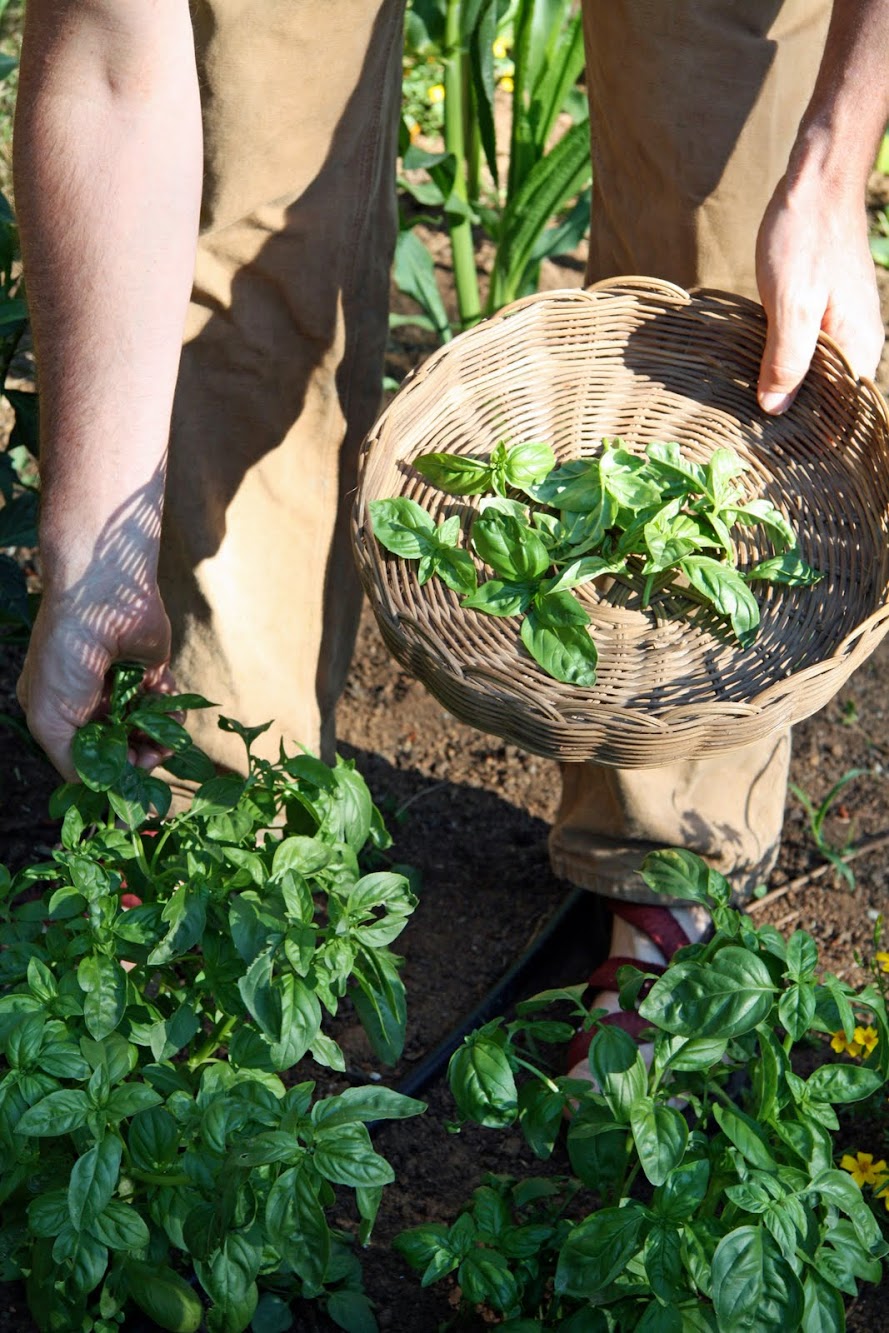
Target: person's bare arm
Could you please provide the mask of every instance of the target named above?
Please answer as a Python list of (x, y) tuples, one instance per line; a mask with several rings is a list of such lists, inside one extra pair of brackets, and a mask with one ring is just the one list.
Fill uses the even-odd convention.
[(138, 660), (149, 666), (155, 684), (163, 678), (169, 654), (169, 624), (157, 590), (156, 575), (168, 430), (198, 230), (202, 166), (200, 107), (188, 0), (28, 0), (14, 141), (15, 189), (29, 303), (36, 344), (41, 408), (41, 550), (44, 594), (18, 691), (30, 728), (64, 776), (72, 776), (70, 746), (74, 729), (92, 716), (100, 704), (106, 671), (115, 660)]
[(759, 380), (759, 401), (767, 411), (780, 412), (789, 406), (809, 366), (819, 330), (823, 329), (838, 343), (858, 375), (873, 375), (885, 339), (869, 248), (865, 200), (867, 180), (889, 115), (889, 0), (835, 0), (825, 52), (813, 96), (802, 121), (787, 170), (767, 210), (757, 241), (757, 273), (761, 299), (768, 317), (768, 337)]

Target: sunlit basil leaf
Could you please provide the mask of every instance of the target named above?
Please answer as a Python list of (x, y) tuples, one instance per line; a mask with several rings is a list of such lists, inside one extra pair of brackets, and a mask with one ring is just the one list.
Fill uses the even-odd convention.
[(517, 1115), (517, 1092), (513, 1074), (503, 1048), (491, 1038), (483, 1035), (468, 1038), (452, 1056), (448, 1068), (448, 1078), (451, 1090), (461, 1115), (483, 1126), (501, 1128), (513, 1123)]
[(742, 646), (747, 646), (754, 640), (760, 620), (759, 608), (755, 598), (747, 586), (742, 575), (735, 569), (710, 557), (700, 555), (685, 557), (679, 566), (693, 587), (722, 615), (729, 619), (733, 629)]
[(552, 677), (566, 683), (589, 688), (595, 683), (598, 657), (595, 645), (586, 628), (577, 624), (550, 626), (532, 609), (523, 620), (520, 633), (523, 644), (533, 659)]
[(550, 558), (546, 548), (538, 533), (512, 516), (489, 509), (477, 517), (472, 528), (472, 543), (477, 553), (494, 571), (497, 576), (510, 581), (521, 582), (539, 578), (549, 566)]
[(767, 499), (759, 498), (746, 502), (742, 505), (726, 510), (725, 517), (728, 522), (752, 526), (760, 524), (765, 527), (779, 551), (792, 551), (797, 545), (797, 536), (792, 526), (783, 514)]
[(751, 1030), (765, 1018), (772, 1006), (775, 988), (768, 970), (759, 958), (744, 948), (728, 945), (719, 950), (705, 965), (695, 962), (676, 962), (656, 983), (638, 1010), (645, 1019), (670, 1032), (680, 1035), (731, 1038)]
[(490, 579), (480, 585), (476, 591), (462, 602), (463, 607), (495, 616), (511, 616), (523, 613), (530, 606), (533, 599), (533, 586), (509, 582), (497, 579)]
[(506, 462), (505, 475), (508, 484), (517, 489), (526, 490), (529, 485), (543, 480), (555, 466), (555, 456), (550, 445), (542, 442), (532, 442), (515, 446), (509, 449)]
[(415, 501), (403, 497), (399, 498), (370, 501), (369, 506), (374, 535), (384, 548), (395, 554), (408, 559), (416, 559), (429, 552), (434, 547), (435, 524), (431, 516)]
[(748, 581), (764, 580), (790, 586), (812, 586), (822, 581), (824, 575), (806, 562), (798, 550), (790, 550), (780, 555), (759, 563), (744, 573)]
[(713, 1301), (721, 1333), (745, 1333), (753, 1327), (760, 1333), (777, 1333), (781, 1330), (799, 1328), (803, 1310), (803, 1291), (799, 1278), (780, 1252), (774, 1240), (762, 1226), (744, 1226), (732, 1231), (719, 1242), (713, 1258)]
[[(490, 465), (479, 459), (442, 452), (433, 452), (419, 456), (411, 462), (416, 471), (438, 488), (452, 495), (471, 495), (482, 494), (492, 488), (492, 469)], [(374, 527), (376, 533), (377, 521), (374, 515)]]

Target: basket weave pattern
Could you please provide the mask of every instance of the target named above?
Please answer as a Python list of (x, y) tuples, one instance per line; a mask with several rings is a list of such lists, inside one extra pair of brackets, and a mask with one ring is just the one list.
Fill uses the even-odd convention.
[[(755, 389), (765, 336), (764, 314), (754, 303), (718, 292), (688, 293), (649, 279), (626, 279), (590, 289), (538, 295), (516, 303), (441, 349), (413, 374), (365, 441), (352, 529), (358, 567), (384, 637), (394, 656), (460, 719), (546, 757), (630, 767), (657, 765), (733, 750), (801, 719), (822, 707), (876, 646), (889, 625), (889, 423), (882, 399), (870, 382), (855, 379), (840, 351), (824, 336), (796, 402), (783, 418), (768, 418), (756, 404)], [(598, 681), (589, 690), (556, 682), (542, 671), (520, 645), (518, 618), (495, 618), (460, 608), (459, 597), (436, 578), (420, 588), (415, 565), (388, 554), (374, 540), (366, 504), (373, 499), (404, 495), (427, 507), (438, 522), (457, 511), (463, 516), (465, 545), (472, 502), (444, 495), (412, 468), (411, 459), (430, 450), (486, 457), (498, 442), (548, 441), (560, 462), (597, 453), (603, 437), (617, 437), (638, 454), (652, 441), (678, 441), (688, 457), (704, 463), (718, 446), (731, 446), (751, 469), (740, 478), (749, 497), (765, 496), (784, 512), (798, 533), (801, 552), (825, 577), (813, 589), (754, 583), (763, 619), (756, 642), (744, 651), (714, 613), (665, 590), (643, 611), (638, 593), (616, 582), (579, 588), (599, 653)], [(775, 553), (764, 529), (735, 529), (741, 569)]]

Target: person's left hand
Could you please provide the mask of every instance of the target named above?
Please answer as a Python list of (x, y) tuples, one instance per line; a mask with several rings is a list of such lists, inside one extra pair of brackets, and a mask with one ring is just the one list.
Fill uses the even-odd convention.
[(763, 410), (778, 415), (790, 406), (810, 365), (819, 332), (823, 330), (838, 344), (857, 376), (874, 376), (885, 337), (868, 238), (867, 219), (863, 201), (856, 191), (852, 200), (832, 198), (826, 185), (819, 181), (807, 189), (791, 188), (786, 177), (780, 183), (766, 211), (757, 239), (756, 268), (760, 297), (768, 318), (768, 331), (757, 393)]

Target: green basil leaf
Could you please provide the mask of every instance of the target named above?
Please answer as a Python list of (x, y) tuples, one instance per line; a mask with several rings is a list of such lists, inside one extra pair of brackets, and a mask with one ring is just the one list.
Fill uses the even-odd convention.
[(95, 791), (106, 791), (117, 783), (126, 768), (127, 760), (127, 737), (122, 727), (112, 727), (106, 724), (93, 722), (79, 729), (75, 734), (72, 744), (72, 758), (78, 774), (87, 787)]
[(552, 677), (566, 683), (588, 688), (595, 684), (598, 655), (594, 642), (585, 628), (579, 625), (562, 625), (554, 628), (543, 621), (532, 609), (523, 620), (520, 633), (523, 644), (533, 659)]
[(759, 957), (740, 947), (728, 945), (721, 949), (704, 965), (692, 961), (674, 963), (663, 977), (659, 978), (639, 1009), (644, 1019), (677, 1035), (732, 1038), (751, 1030), (764, 1020), (772, 1007), (775, 988), (768, 970)]
[(451, 590), (461, 594), (473, 594), (477, 586), (476, 566), (469, 552), (458, 548), (443, 547), (436, 553), (436, 574)]
[(87, 1029), (94, 1040), (101, 1041), (112, 1033), (122, 1020), (126, 1007), (126, 974), (117, 960), (103, 955), (93, 954), (83, 958), (78, 966), (77, 973), (78, 983), (85, 994), (83, 1014)]
[(103, 1244), (113, 1250), (131, 1251), (146, 1248), (150, 1242), (149, 1230), (144, 1220), (134, 1208), (120, 1200), (111, 1200), (101, 1214), (95, 1217), (90, 1227), (92, 1234)]
[(533, 442), (514, 446), (508, 450), (505, 471), (506, 480), (509, 485), (517, 489), (524, 490), (530, 485), (541, 481), (551, 472), (556, 465), (555, 455), (550, 445), (542, 442)]
[(131, 1297), (148, 1317), (172, 1333), (197, 1333), (203, 1321), (203, 1306), (195, 1290), (172, 1269), (164, 1265), (156, 1265), (128, 1260), (125, 1268), (127, 1289)]
[(708, 556), (689, 556), (681, 561), (679, 567), (692, 585), (714, 608), (718, 613), (729, 620), (741, 646), (748, 646), (753, 640), (760, 621), (759, 607), (742, 576), (737, 570)]
[(179, 1134), (176, 1122), (171, 1114), (160, 1105), (134, 1115), (127, 1129), (127, 1145), (134, 1164), (144, 1171), (154, 1172), (163, 1170), (176, 1156)]
[(688, 459), (683, 458), (678, 443), (663, 443), (653, 442), (646, 447), (646, 454), (651, 463), (656, 464), (654, 475), (666, 474), (666, 477), (683, 482), (683, 494), (704, 493), (707, 481), (707, 471), (705, 466)]
[(808, 1031), (815, 1015), (816, 1003), (814, 988), (810, 983), (800, 984), (795, 982), (781, 995), (778, 1008), (779, 1020), (794, 1041), (799, 1041)]
[(320, 1031), (322, 1015), (318, 999), (302, 980), (289, 972), (278, 979), (278, 993), (280, 997), (280, 1037), (272, 1042), (271, 1053), (274, 1069), (285, 1070), (296, 1064), (309, 1049)]
[(725, 1135), (751, 1165), (763, 1171), (774, 1171), (777, 1165), (769, 1147), (767, 1137), (756, 1121), (737, 1109), (717, 1104), (713, 1109), (714, 1117)]
[(533, 589), (527, 585), (514, 583), (496, 579), (490, 579), (480, 585), (474, 593), (462, 602), (462, 607), (495, 616), (512, 616), (525, 612), (531, 604), (533, 597)]
[(600, 557), (587, 557), (574, 560), (544, 586), (547, 593), (555, 593), (577, 587), (604, 576), (624, 572), (626, 568), (625, 560), (615, 561)]
[(534, 615), (540, 623), (551, 628), (574, 625), (585, 626), (590, 623), (590, 616), (568, 590), (539, 592), (534, 599)]
[(728, 1233), (719, 1243), (713, 1257), (713, 1302), (721, 1333), (741, 1333), (755, 1327), (758, 1333), (799, 1328), (803, 1310), (803, 1291), (799, 1278), (780, 1252), (772, 1237), (760, 1226), (745, 1226)]
[(117, 1135), (109, 1133), (94, 1147), (77, 1159), (71, 1172), (68, 1194), (68, 1204), (71, 1223), (78, 1231), (91, 1227), (98, 1215), (102, 1213), (112, 1198), (119, 1176), (123, 1145)]
[(883, 1080), (879, 1072), (873, 1069), (847, 1064), (827, 1064), (819, 1067), (806, 1081), (806, 1091), (809, 1096), (818, 1100), (833, 1103), (851, 1103), (862, 1100), (878, 1090), (883, 1085)]
[(725, 517), (728, 522), (752, 526), (760, 524), (766, 528), (771, 538), (780, 551), (792, 551), (797, 545), (797, 538), (793, 527), (781, 512), (766, 498), (758, 498), (726, 511)]
[(488, 509), (474, 520), (472, 528), (472, 543), (479, 557), (488, 564), (499, 578), (514, 582), (522, 582), (539, 578), (548, 568), (550, 559), (547, 549), (537, 532), (508, 514), (504, 514), (492, 509)]
[[(492, 466), (479, 459), (440, 452), (433, 452), (418, 456), (411, 464), (424, 478), (440, 489), (450, 494), (460, 496), (482, 494), (492, 489)], [(374, 513), (374, 525), (376, 533), (377, 520)]]
[(648, 854), (644, 860), (641, 872), (642, 878), (649, 888), (666, 896), (698, 902), (708, 907), (728, 904), (731, 894), (727, 880), (694, 853), (681, 849), (668, 849)]
[(176, 890), (163, 909), (162, 920), (168, 924), (167, 934), (148, 956), (148, 963), (153, 966), (165, 964), (189, 952), (202, 938), (205, 930), (208, 895), (207, 889), (202, 887), (194, 889), (184, 884)]
[(679, 1164), (684, 1154), (688, 1139), (688, 1127), (682, 1115), (672, 1107), (657, 1103), (651, 1097), (643, 1096), (635, 1100), (630, 1110), (630, 1122), (634, 1140), (644, 1173), (653, 1185), (662, 1185), (671, 1171)]
[(709, 1163), (706, 1157), (678, 1164), (668, 1173), (663, 1183), (654, 1195), (654, 1209), (659, 1215), (678, 1221), (690, 1218), (706, 1195), (710, 1171)]
[(387, 1161), (373, 1150), (369, 1134), (365, 1126), (359, 1123), (343, 1123), (332, 1127), (322, 1126), (315, 1133), (313, 1159), (314, 1165), (324, 1178), (334, 1183), (355, 1187), (382, 1186), (394, 1181), (394, 1171)]
[(630, 1122), (632, 1108), (645, 1097), (648, 1078), (646, 1066), (637, 1044), (629, 1034), (615, 1024), (602, 1024), (589, 1045), (589, 1067), (596, 1084), (616, 1119), (624, 1125)]
[(451, 1092), (462, 1117), (483, 1126), (495, 1128), (505, 1127), (514, 1123), (518, 1112), (515, 1080), (508, 1060), (501, 1046), (490, 1037), (482, 1035), (468, 1038), (451, 1057), (448, 1069), (448, 1078)]
[(598, 1292), (608, 1287), (624, 1269), (640, 1248), (645, 1236), (645, 1212), (638, 1203), (630, 1202), (625, 1207), (602, 1209), (590, 1215), (570, 1231), (562, 1244), (556, 1272), (555, 1287), (558, 1293), (587, 1299), (590, 1292)]
[(66, 1189), (58, 1189), (35, 1198), (29, 1205), (27, 1211), (30, 1230), (38, 1237), (54, 1237), (71, 1221), (68, 1206), (68, 1195)]
[(790, 586), (812, 586), (822, 581), (824, 575), (805, 561), (797, 550), (792, 550), (758, 563), (744, 574), (748, 582), (763, 580)]
[(428, 553), (434, 546), (435, 523), (430, 515), (416, 502), (403, 497), (399, 498), (371, 501), (368, 506), (376, 540), (387, 550), (406, 559), (416, 559)]

